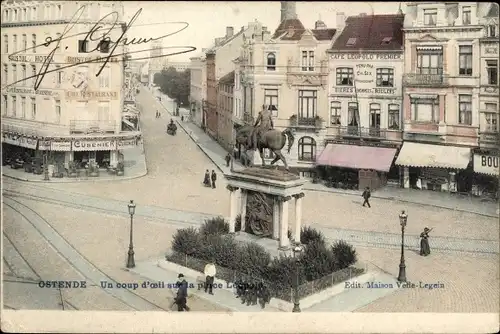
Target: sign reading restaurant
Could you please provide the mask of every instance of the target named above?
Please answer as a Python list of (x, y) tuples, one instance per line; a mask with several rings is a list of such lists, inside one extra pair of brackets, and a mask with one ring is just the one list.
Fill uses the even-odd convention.
[(495, 156), (483, 154), (474, 154), (473, 165), (474, 163), (474, 170), (476, 173), (480, 173), (492, 175), (500, 175), (499, 168), (499, 162), (500, 158), (499, 156)]
[(338, 60), (398, 60), (402, 59), (402, 54), (396, 53), (334, 53), (331, 55), (331, 59)]
[(118, 93), (114, 91), (66, 91), (66, 99), (117, 99), (118, 95)]

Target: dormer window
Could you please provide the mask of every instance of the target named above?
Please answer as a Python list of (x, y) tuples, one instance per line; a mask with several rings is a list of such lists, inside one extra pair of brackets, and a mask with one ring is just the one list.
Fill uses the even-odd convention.
[(392, 37), (385, 37), (384, 39), (383, 37), (382, 44), (382, 45), (386, 45), (390, 43), (392, 41)]
[(437, 21), (437, 9), (424, 9), (424, 25), (429, 26), (435, 26)]
[(356, 42), (356, 38), (349, 38), (346, 44), (346, 46), (354, 46)]
[(488, 37), (497, 37), (497, 30), (495, 25), (489, 25), (488, 28)]
[(471, 7), (469, 6), (464, 6), (462, 10), (462, 21), (463, 25), (470, 25), (471, 23)]
[(267, 56), (267, 70), (270, 71), (275, 71), (276, 69), (276, 57), (275, 53), (268, 53)]

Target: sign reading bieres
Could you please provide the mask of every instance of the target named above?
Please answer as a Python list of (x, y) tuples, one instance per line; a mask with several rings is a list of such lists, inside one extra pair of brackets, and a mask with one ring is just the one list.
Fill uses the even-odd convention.
[(356, 91), (354, 87), (347, 86), (349, 87), (335, 86), (333, 92), (336, 94), (354, 94), (356, 93), (360, 95), (364, 94), (383, 95), (392, 95), (396, 94), (396, 88), (358, 88)]
[(474, 154), (474, 172), (492, 175), (499, 175), (499, 162), (500, 158), (498, 156), (494, 156), (481, 154)]
[(73, 141), (73, 151), (100, 151), (115, 150), (116, 148), (116, 141), (114, 140), (75, 140), (77, 141)]

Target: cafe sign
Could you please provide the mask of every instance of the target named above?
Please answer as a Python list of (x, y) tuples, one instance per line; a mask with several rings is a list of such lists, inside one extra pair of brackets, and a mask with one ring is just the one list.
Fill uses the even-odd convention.
[(71, 100), (96, 100), (103, 99), (116, 100), (118, 97), (118, 93), (115, 91), (66, 91), (65, 95), (66, 99)]
[(73, 151), (100, 151), (115, 150), (116, 148), (116, 141), (114, 140), (75, 140), (77, 141), (73, 141)]
[(482, 154), (474, 154), (474, 160), (473, 158), (474, 168), (475, 173), (479, 173), (499, 176), (499, 160), (500, 160), (499, 156), (495, 156)]
[(54, 151), (71, 151), (71, 141), (52, 141), (51, 146), (51, 150)]
[(135, 148), (137, 143), (137, 140), (134, 138), (130, 139), (126, 139), (118, 140), (117, 143), (117, 149), (120, 150)]
[(19, 137), (19, 146), (31, 149), (36, 149), (37, 144), (38, 140), (33, 138), (25, 137)]
[(398, 60), (402, 60), (402, 54), (394, 53), (335, 53), (331, 55), (331, 59), (338, 60), (391, 60), (389, 61)]

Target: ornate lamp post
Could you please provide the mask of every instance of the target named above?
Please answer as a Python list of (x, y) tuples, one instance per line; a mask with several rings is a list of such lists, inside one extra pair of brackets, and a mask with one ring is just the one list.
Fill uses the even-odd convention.
[(296, 275), (295, 283), (294, 296), (294, 306), (292, 312), (301, 312), (300, 307), (300, 301), (298, 288), (299, 286), (299, 269), (300, 259), (299, 257), (303, 250), (303, 246), (299, 244), (293, 247), (293, 254), (295, 259)]
[(402, 282), (406, 282), (406, 269), (404, 255), (404, 234), (405, 228), (407, 221), (407, 217), (408, 217), (404, 210), (403, 210), (399, 216), (402, 234), (401, 249), (401, 257), (400, 261), (399, 270), (398, 281)]
[(130, 202), (128, 205), (128, 209), (130, 216), (130, 239), (128, 255), (127, 263), (126, 267), (129, 268), (134, 268), (135, 266), (134, 254), (133, 245), (133, 215), (135, 214), (135, 210), (136, 206), (133, 201), (134, 200), (130, 200)]

